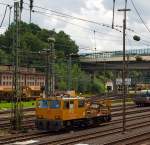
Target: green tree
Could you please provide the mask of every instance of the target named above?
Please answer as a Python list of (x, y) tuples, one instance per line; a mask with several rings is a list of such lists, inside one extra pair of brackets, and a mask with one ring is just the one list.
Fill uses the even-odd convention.
[(59, 55), (60, 53), (62, 57), (67, 56), (72, 53), (77, 54), (78, 50), (78, 46), (74, 43), (76, 42), (72, 40), (69, 35), (68, 36), (65, 32), (61, 31), (56, 35), (55, 49), (59, 52)]

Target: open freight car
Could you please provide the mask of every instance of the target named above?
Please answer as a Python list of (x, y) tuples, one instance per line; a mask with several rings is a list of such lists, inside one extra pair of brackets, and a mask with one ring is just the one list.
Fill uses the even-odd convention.
[(81, 97), (73, 97), (69, 95), (64, 95), (62, 96), (53, 97), (47, 98), (41, 98), (37, 99), (36, 104), (36, 125), (37, 129), (41, 130), (52, 131), (57, 131), (65, 128), (74, 127), (82, 127), (109, 121), (111, 120), (111, 101), (109, 100), (102, 100), (98, 102), (87, 102), (85, 98)]

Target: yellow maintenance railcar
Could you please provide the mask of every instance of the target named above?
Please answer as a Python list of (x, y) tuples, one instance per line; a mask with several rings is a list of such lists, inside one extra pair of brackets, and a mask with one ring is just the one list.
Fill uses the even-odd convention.
[(103, 100), (99, 102), (95, 103), (87, 102), (85, 98), (81, 97), (73, 97), (69, 95), (61, 95), (63, 96), (59, 96), (47, 98), (41, 98), (37, 99), (36, 104), (36, 126), (38, 129), (52, 131), (56, 131), (69, 127), (74, 127), (87, 126), (92, 124), (104, 122), (112, 120), (111, 119), (111, 111), (110, 106), (111, 108), (111, 102), (109, 101)]

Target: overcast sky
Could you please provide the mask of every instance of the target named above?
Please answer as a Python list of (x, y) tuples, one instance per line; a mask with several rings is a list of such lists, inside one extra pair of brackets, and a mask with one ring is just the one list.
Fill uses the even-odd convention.
[[(48, 11), (40, 9), (34, 8), (34, 10), (39, 10), (48, 13), (47, 16), (35, 13), (32, 14), (32, 22), (39, 25), (40, 27), (50, 29), (54, 29), (57, 31), (63, 30), (70, 35), (72, 39), (76, 41), (80, 48), (87, 48), (91, 50), (80, 49), (80, 52), (92, 52), (96, 46), (96, 51), (107, 51), (122, 50), (122, 33), (116, 31), (111, 29), (104, 26), (89, 23), (73, 19), (59, 17)], [(35, 5), (65, 13), (73, 16), (90, 20), (110, 25), (112, 24), (112, 0), (34, 0), (34, 5)], [(128, 8), (132, 9), (127, 14), (127, 27), (134, 30), (137, 33), (130, 32), (132, 31), (127, 31), (127, 49), (148, 48), (150, 44), (149, 37), (150, 39), (150, 34), (141, 22), (134, 9), (131, 3), (131, 0), (128, 0)], [(144, 21), (150, 30), (150, 6), (148, 0), (133, 0), (134, 3)], [(123, 8), (124, 4), (124, 0), (116, 0), (115, 21), (115, 25), (118, 25), (122, 26), (123, 12), (117, 12), (117, 9)], [(1, 34), (7, 29), (8, 23), (8, 10), (3, 26), (0, 30)], [(23, 9), (22, 19), (27, 22), (29, 22), (29, 11)], [(140, 42), (136, 42), (132, 40), (132, 36), (136, 34), (140, 34), (142, 40)], [(0, 5), (0, 23), (4, 14), (5, 6)], [(0, 0), (1, 2), (13, 5), (14, 0)], [(29, 3), (29, 0), (25, 0), (23, 1)], [(24, 5), (25, 8), (28, 8), (28, 5)], [(94, 37), (94, 29), (95, 31), (95, 40)], [(117, 28), (121, 30), (123, 28)], [(12, 19), (13, 22), (13, 16)]]

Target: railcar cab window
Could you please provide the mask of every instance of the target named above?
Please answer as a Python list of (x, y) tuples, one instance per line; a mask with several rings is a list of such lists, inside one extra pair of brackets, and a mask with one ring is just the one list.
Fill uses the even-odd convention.
[(48, 100), (40, 100), (38, 103), (38, 108), (48, 108)]
[(79, 100), (78, 103), (78, 108), (80, 108), (84, 107), (85, 101), (83, 100)]
[(50, 108), (54, 109), (59, 108), (60, 108), (60, 101), (58, 100), (51, 100), (50, 103)]
[(69, 109), (69, 101), (64, 101), (64, 109)]
[(66, 100), (64, 102), (64, 107), (62, 108), (67, 109), (73, 109), (74, 107), (74, 101), (70, 100), (72, 101)]
[(58, 100), (42, 100), (38, 101), (38, 108), (48, 108), (55, 109), (60, 108), (60, 101)]
[(70, 101), (70, 107), (69, 105), (70, 109), (72, 109), (74, 108), (74, 101)]

